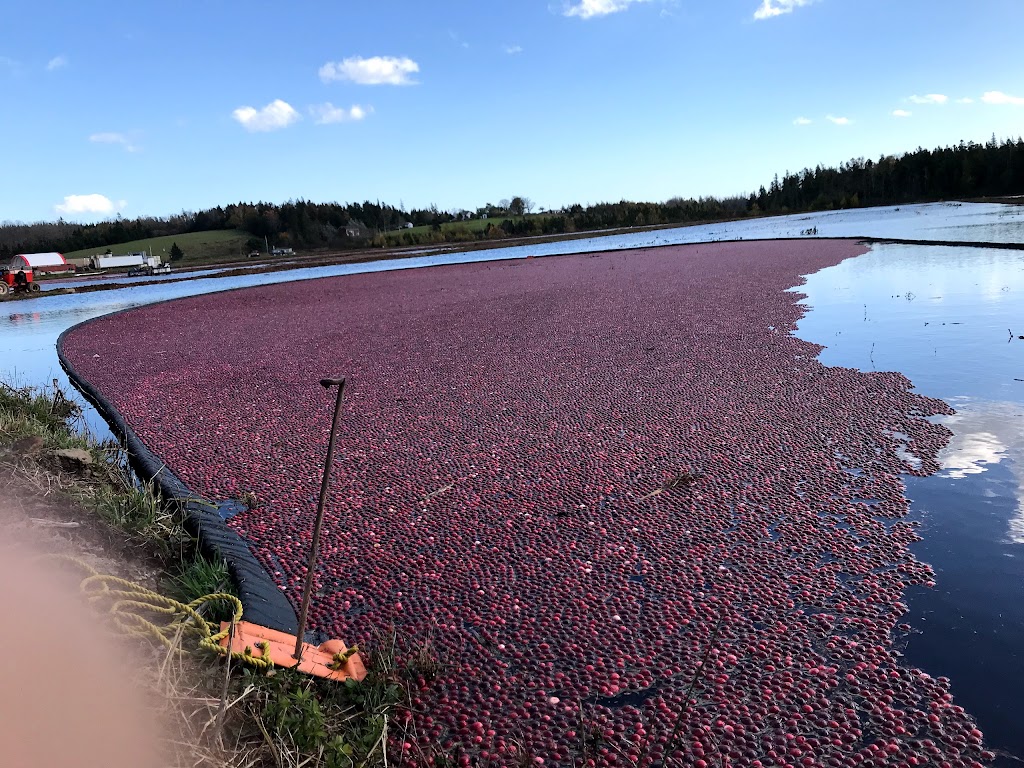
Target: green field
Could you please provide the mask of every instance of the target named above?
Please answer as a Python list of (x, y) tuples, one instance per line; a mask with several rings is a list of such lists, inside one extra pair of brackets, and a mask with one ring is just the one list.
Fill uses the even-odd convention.
[(122, 255), (132, 252), (151, 251), (152, 255), (160, 257), (162, 261), (167, 261), (172, 244), (176, 243), (185, 254), (179, 264), (184, 266), (206, 262), (244, 258), (248, 251), (246, 244), (250, 234), (237, 230), (214, 230), (208, 231), (157, 237), (113, 245), (81, 250), (64, 254), (65, 258), (84, 258), (105, 253), (108, 247), (114, 255)]

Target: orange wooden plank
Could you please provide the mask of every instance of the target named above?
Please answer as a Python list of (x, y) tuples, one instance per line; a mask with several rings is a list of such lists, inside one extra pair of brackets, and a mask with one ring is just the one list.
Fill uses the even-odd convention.
[[(330, 640), (319, 646), (304, 643), (301, 663), (293, 657), (296, 636), (243, 621), (236, 624), (230, 646), (233, 652), (244, 653), (248, 647), (251, 656), (258, 659), (269, 658), (276, 666), (295, 669), (307, 674), (340, 682), (350, 678), (360, 681), (366, 677), (366, 669), (358, 653), (352, 654), (339, 666), (336, 656), (345, 654), (349, 649), (341, 640)], [(219, 642), (222, 647), (228, 647), (229, 638), (225, 637)], [(222, 631), (228, 630), (229, 622), (222, 622), (221, 627)]]

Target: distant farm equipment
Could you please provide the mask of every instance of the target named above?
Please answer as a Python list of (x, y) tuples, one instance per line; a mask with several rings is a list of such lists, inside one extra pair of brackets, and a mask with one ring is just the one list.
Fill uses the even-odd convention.
[(149, 276), (167, 274), (171, 274), (171, 266), (168, 262), (154, 266), (149, 264), (145, 264), (141, 266), (134, 267), (128, 271), (127, 277), (145, 276)]
[(15, 269), (4, 267), (2, 271), (2, 280), (0, 280), (0, 297), (5, 297), (9, 294), (24, 293), (38, 293), (41, 289), (39, 283), (34, 281), (34, 274), (32, 270), (23, 268)]
[(89, 257), (89, 266), (93, 269), (106, 269), (122, 267), (132, 268), (146, 266), (154, 268), (160, 266), (159, 258), (150, 256), (145, 252), (140, 252), (121, 255), (106, 254)]

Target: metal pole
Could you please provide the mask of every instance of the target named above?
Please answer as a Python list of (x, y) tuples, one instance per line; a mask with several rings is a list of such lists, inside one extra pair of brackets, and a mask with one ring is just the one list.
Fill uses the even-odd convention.
[(345, 383), (345, 378), (327, 379), (320, 380), (321, 385), (328, 389), (333, 386), (338, 386), (337, 396), (329, 440), (325, 466), (312, 538), (310, 554), (298, 621), (294, 658), (301, 663), (304, 633), (315, 573), (325, 506), (331, 471), (335, 446), (337, 429), (340, 419)]

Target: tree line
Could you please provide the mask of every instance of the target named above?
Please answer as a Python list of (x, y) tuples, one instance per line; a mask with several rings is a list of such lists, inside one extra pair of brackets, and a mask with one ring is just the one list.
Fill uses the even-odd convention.
[(675, 198), (662, 202), (621, 202), (571, 206), (534, 213), (535, 205), (527, 196), (516, 196), (469, 210), (412, 209), (369, 201), (358, 203), (317, 203), (298, 199), (281, 204), (243, 202), (161, 218), (117, 219), (90, 224), (59, 221), (28, 224), (6, 222), (0, 225), (0, 262), (19, 252), (66, 251), (105, 247), (140, 239), (213, 230), (237, 230), (248, 234), (253, 248), (268, 240), (279, 246), (308, 249), (338, 249), (454, 242), (538, 235), (553, 235), (610, 228), (707, 222), (753, 215), (811, 211), (1024, 193), (1024, 139), (998, 141), (994, 137), (986, 144), (966, 143), (929, 150), (921, 148), (899, 156), (883, 156), (877, 161), (855, 158), (834, 168), (818, 167), (775, 177), (768, 187), (746, 197), (685, 199)]
[(961, 142), (957, 145), (929, 151), (921, 148), (898, 157), (885, 156), (877, 160), (853, 159), (837, 168), (815, 167), (774, 179), (767, 190), (762, 186), (757, 194), (749, 196), (748, 207), (753, 213), (800, 212), (864, 206), (890, 205), (953, 199), (1007, 196), (1024, 193), (1024, 140), (998, 142), (994, 135), (988, 143)]

